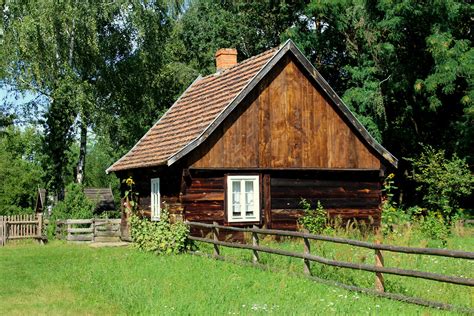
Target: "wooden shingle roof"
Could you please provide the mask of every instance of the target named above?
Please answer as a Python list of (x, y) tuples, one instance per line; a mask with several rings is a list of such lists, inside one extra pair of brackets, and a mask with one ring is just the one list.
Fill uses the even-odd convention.
[(203, 142), (286, 53), (291, 52), (302, 65), (321, 87), (346, 117), (351, 124), (362, 136), (370, 146), (392, 165), (396, 167), (398, 162), (396, 158), (385, 149), (371, 136), (343, 103), (329, 85), (299, 50), (292, 41), (288, 40), (284, 45), (269, 50), (244, 61), (222, 72), (196, 79), (166, 113), (149, 130), (137, 143), (131, 150), (107, 169), (107, 173), (124, 170), (162, 165), (170, 165), (179, 160)]

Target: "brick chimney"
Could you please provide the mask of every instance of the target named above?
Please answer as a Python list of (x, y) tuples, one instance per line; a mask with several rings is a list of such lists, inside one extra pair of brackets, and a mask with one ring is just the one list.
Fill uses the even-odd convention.
[(237, 64), (237, 50), (234, 48), (222, 48), (217, 51), (215, 55), (216, 59), (216, 64), (217, 72), (227, 69)]

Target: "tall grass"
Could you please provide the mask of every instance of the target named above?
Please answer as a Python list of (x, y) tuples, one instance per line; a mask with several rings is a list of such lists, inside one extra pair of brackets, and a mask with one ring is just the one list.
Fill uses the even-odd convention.
[[(129, 248), (96, 248), (53, 242), (43, 247), (33, 244), (10, 245), (0, 249), (0, 314), (10, 315), (43, 314), (54, 315), (65, 314), (114, 315), (119, 314), (234, 315), (266, 314), (285, 315), (348, 314), (438, 314), (440, 311), (351, 292), (282, 273), (276, 273), (190, 255), (158, 256)], [(301, 262), (285, 258), (276, 259), (262, 255), (262, 259), (268, 263), (280, 265), (284, 269), (301, 270)], [(340, 251), (323, 248), (313, 245), (315, 251), (327, 251), (334, 255)], [(298, 243), (286, 242), (278, 245), (285, 247), (299, 247)], [(226, 254), (246, 257), (248, 254), (226, 251)]]
[[(474, 308), (474, 292), (472, 288), (466, 286), (449, 284), (434, 281), (384, 274), (386, 291), (467, 307)], [(456, 276), (474, 278), (474, 262), (470, 260), (421, 255), (406, 254), (383, 251), (385, 266), (430, 272)], [(332, 232), (335, 236), (368, 241), (374, 241), (377, 237), (382, 243), (387, 244), (416, 247), (441, 247), (442, 241), (428, 239), (422, 235), (416, 225), (405, 225), (387, 236), (376, 236), (353, 229), (339, 229)], [(335, 260), (368, 264), (374, 265), (375, 261), (375, 255), (373, 250), (353, 246), (322, 241), (310, 241), (312, 254)], [(375, 273), (328, 266), (313, 262), (311, 269), (313, 275), (323, 279), (331, 280), (361, 287), (374, 288)], [(272, 254), (260, 253), (260, 262), (274, 269), (295, 273), (303, 273), (303, 263), (301, 259), (280, 256)], [(474, 251), (474, 229), (469, 227), (457, 226), (447, 241), (447, 248), (455, 250)], [(269, 247), (294, 251), (302, 253), (304, 248), (302, 239), (288, 238), (278, 240), (261, 235), (260, 244)], [(251, 262), (252, 254), (250, 250), (236, 249), (221, 247), (221, 255), (230, 259)], [(210, 255), (213, 249), (211, 245), (202, 243), (197, 243), (199, 250)]]

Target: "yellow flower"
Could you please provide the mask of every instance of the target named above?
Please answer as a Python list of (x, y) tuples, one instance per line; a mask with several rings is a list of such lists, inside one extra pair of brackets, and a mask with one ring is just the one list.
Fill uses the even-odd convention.
[(394, 173), (390, 173), (387, 177), (387, 179), (393, 179), (395, 177)]
[(126, 184), (129, 186), (131, 186), (135, 184), (135, 183), (132, 178), (133, 177), (129, 177), (126, 181)]

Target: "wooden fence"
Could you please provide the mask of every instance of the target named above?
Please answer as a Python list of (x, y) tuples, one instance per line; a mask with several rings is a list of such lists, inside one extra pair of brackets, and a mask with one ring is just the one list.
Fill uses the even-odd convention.
[[(187, 226), (211, 229), (213, 239), (193, 236), (189, 236), (190, 240), (213, 244), (214, 248), (213, 257), (221, 259), (219, 246), (252, 250), (252, 260), (254, 264), (259, 264), (259, 252), (267, 253), (303, 259), (303, 270), (306, 275), (311, 277), (311, 261), (331, 266), (350, 269), (361, 270), (375, 273), (375, 294), (422, 305), (446, 309), (463, 309), (448, 304), (433, 302), (391, 293), (384, 293), (384, 279), (383, 274), (388, 274), (433, 280), (441, 282), (474, 287), (474, 279), (470, 278), (453, 276), (421, 271), (384, 267), (383, 251), (410, 254), (439, 256), (444, 257), (473, 260), (474, 252), (470, 252), (442, 249), (405, 247), (366, 242), (342, 238), (310, 234), (308, 233), (259, 228), (255, 226), (248, 228), (232, 227), (219, 225), (215, 222), (211, 224), (186, 221)], [(366, 248), (374, 250), (375, 265), (338, 261), (311, 254), (310, 240), (316, 240), (349, 245)], [(260, 246), (258, 234), (303, 238), (303, 252), (296, 252)], [(218, 240), (219, 230), (252, 233), (252, 244), (243, 244)], [(371, 290), (350, 286), (345, 286), (355, 290), (373, 293)], [(474, 312), (470, 308), (468, 312)]]
[(33, 238), (36, 239), (42, 243), (46, 239), (42, 233), (43, 221), (42, 214), (24, 214), (22, 215), (0, 216), (0, 246), (5, 245), (8, 240), (23, 239)]
[(116, 242), (120, 241), (121, 233), (120, 227), (121, 221), (120, 219), (96, 219), (74, 219), (60, 220), (56, 221), (56, 236), (60, 237), (64, 236), (67, 241), (76, 242)]

